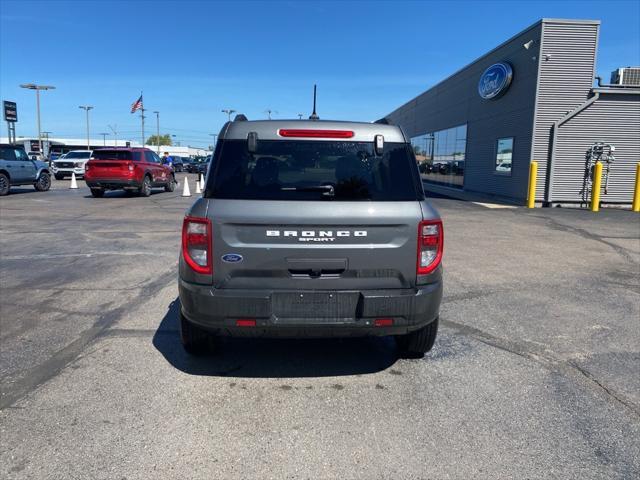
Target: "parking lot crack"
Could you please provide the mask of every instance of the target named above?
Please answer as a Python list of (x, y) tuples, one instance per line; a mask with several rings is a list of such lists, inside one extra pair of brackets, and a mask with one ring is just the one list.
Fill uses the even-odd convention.
[(558, 231), (576, 234), (577, 235), (585, 239), (595, 241), (604, 244), (612, 249), (626, 261), (632, 263), (637, 263), (628, 249), (609, 241), (605, 240), (605, 239), (614, 237), (601, 236), (581, 228), (570, 226), (562, 223), (555, 219), (536, 215), (531, 215), (533, 217), (545, 220), (550, 228)]
[(527, 342), (516, 342), (495, 336), (473, 327), (448, 320), (440, 319), (441, 325), (452, 328), (460, 333), (490, 346), (535, 362), (549, 370), (570, 377), (584, 385), (595, 393), (599, 394), (609, 402), (621, 407), (637, 420), (640, 420), (640, 407), (600, 381), (590, 372), (571, 361), (562, 359), (548, 350), (544, 350)]
[(9, 407), (50, 380), (54, 378), (89, 347), (95, 340), (99, 338), (127, 312), (129, 311), (132, 305), (148, 299), (167, 285), (175, 280), (175, 271), (171, 269), (140, 290), (137, 295), (120, 307), (112, 309), (98, 317), (91, 327), (79, 334), (76, 339), (54, 354), (46, 361), (22, 373), (21, 377), (10, 383), (0, 378), (0, 411)]

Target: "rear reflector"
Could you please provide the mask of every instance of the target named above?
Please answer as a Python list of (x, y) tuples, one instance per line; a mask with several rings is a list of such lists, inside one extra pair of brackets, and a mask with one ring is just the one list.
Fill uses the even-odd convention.
[(292, 137), (315, 138), (337, 138), (341, 139), (346, 138), (351, 138), (355, 135), (353, 131), (343, 130), (331, 130), (309, 129), (279, 129), (278, 134), (282, 137)]
[(255, 327), (256, 325), (256, 320), (254, 319), (237, 319), (236, 322), (236, 326), (241, 327)]
[(375, 319), (374, 324), (377, 327), (383, 327), (392, 326), (393, 324), (393, 319), (391, 318), (377, 318), (379, 319)]

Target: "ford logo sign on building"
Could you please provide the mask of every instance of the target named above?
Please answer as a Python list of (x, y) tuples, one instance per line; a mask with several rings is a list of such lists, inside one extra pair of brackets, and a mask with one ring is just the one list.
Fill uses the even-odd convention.
[(513, 76), (513, 71), (511, 65), (506, 62), (499, 62), (488, 67), (481, 76), (478, 85), (478, 91), (480, 96), (484, 99), (493, 99), (498, 97), (504, 93), (510, 86)]

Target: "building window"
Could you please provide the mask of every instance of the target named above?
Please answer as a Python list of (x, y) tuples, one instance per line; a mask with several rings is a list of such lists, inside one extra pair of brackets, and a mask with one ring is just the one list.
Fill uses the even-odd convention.
[(495, 164), (495, 172), (500, 174), (511, 175), (513, 151), (514, 137), (509, 137), (507, 138), (502, 138), (498, 139), (497, 144)]
[(463, 184), (466, 149), (466, 140), (467, 126), (466, 124), (413, 137), (411, 141), (422, 178), (431, 182), (462, 188)]

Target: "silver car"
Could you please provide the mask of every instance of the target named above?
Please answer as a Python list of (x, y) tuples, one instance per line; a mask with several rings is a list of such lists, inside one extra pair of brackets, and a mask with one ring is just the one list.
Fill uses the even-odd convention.
[(179, 266), (180, 325), (182, 344), (189, 353), (203, 352), (210, 336), (318, 337), (384, 335), (395, 335), (401, 356), (419, 358), (432, 348), (436, 337), (442, 292), (443, 223), (434, 208), (426, 201), (413, 150), (402, 130), (393, 125), (312, 120), (270, 121), (235, 120), (223, 126), (203, 194), (191, 207), (184, 218)]

